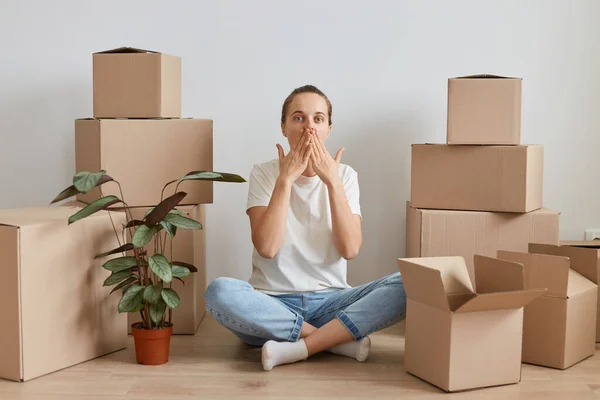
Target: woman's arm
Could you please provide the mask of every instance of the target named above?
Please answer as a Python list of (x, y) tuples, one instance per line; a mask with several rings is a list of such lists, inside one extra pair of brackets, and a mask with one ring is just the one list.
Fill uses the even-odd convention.
[(340, 255), (347, 260), (353, 259), (358, 255), (362, 242), (361, 216), (352, 213), (347, 199), (341, 179), (337, 179), (330, 185), (328, 185), (329, 198), (332, 215), (332, 227), (333, 241), (336, 248)]

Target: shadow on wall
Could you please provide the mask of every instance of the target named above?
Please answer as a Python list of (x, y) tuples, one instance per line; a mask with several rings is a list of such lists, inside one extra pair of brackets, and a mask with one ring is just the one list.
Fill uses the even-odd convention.
[(382, 112), (380, 118), (372, 118), (357, 121), (350, 142), (344, 145), (346, 149), (344, 162), (352, 166), (358, 173), (361, 196), (361, 206), (363, 217), (363, 246), (357, 258), (349, 262), (348, 271), (348, 283), (353, 286), (359, 285), (397, 271), (396, 258), (404, 256), (405, 246), (405, 203), (410, 197), (410, 178), (411, 144), (423, 141), (424, 125), (416, 112)]
[(4, 190), (4, 194), (0, 199), (0, 208), (48, 205), (57, 192), (71, 183), (75, 169), (74, 122), (75, 118), (92, 117), (92, 107), (91, 89), (87, 81), (63, 83), (58, 79), (51, 84), (47, 82), (34, 90), (25, 93), (23, 88), (7, 89), (3, 96), (6, 100), (0, 103), (0, 156), (3, 165), (0, 171), (0, 185)]

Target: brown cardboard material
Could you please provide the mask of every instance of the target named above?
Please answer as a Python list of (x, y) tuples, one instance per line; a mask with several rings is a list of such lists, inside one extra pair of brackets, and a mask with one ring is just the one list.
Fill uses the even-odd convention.
[(559, 241), (559, 213), (549, 209), (543, 208), (526, 214), (443, 210), (420, 209), (413, 207), (411, 203), (407, 201), (406, 208), (406, 257), (423, 257), (460, 256), (464, 257), (471, 277), (474, 277), (473, 262), (473, 255), (479, 254), (491, 257), (496, 256), (497, 251), (502, 249), (523, 252), (527, 252), (529, 243), (534, 242), (552, 244), (556, 245)]
[(542, 145), (499, 146), (454, 146), (438, 144), (413, 144), (411, 166), (411, 203), (418, 208), (489, 211), (506, 212), (529, 212), (542, 207), (543, 165), (544, 149)]
[[(189, 216), (202, 224), (203, 229), (197, 230), (178, 229), (173, 244), (172, 254), (170, 245), (166, 246), (165, 256), (172, 261), (182, 261), (196, 266), (199, 271), (183, 278), (185, 285), (175, 279), (172, 288), (179, 294), (181, 301), (180, 306), (172, 312), (173, 334), (195, 334), (204, 316), (206, 307), (204, 297), (206, 285), (206, 244), (205, 205), (199, 205), (191, 206), (178, 206), (177, 209), (186, 212)], [(128, 332), (131, 333), (131, 324), (141, 321), (140, 313), (128, 313)], [(133, 219), (142, 219), (149, 208), (134, 208), (132, 212)], [(149, 255), (154, 254), (153, 242), (145, 247)]]
[[(178, 178), (189, 172), (198, 170), (213, 171), (213, 121), (205, 119), (120, 120), (100, 119), (80, 119), (75, 121), (75, 144), (76, 172), (84, 171), (97, 172), (102, 169), (121, 184), (124, 199), (129, 206), (152, 206), (161, 202), (161, 191), (167, 182)], [(185, 181), (179, 185), (179, 190), (188, 193), (182, 203), (189, 204), (213, 203), (213, 182)], [(112, 181), (101, 186), (103, 194), (121, 197), (119, 187)], [(89, 203), (101, 197), (100, 188), (96, 188), (86, 194), (77, 196), (78, 200)], [(176, 184), (172, 184), (165, 191), (165, 197), (174, 193)]]
[(95, 118), (181, 118), (181, 58), (179, 57), (146, 50), (125, 47), (116, 49), (93, 53), (93, 114)]
[[(68, 218), (78, 210), (74, 207), (35, 207), (0, 210), (0, 245), (2, 278), (0, 282), (0, 303), (3, 307), (3, 328), (0, 332), (0, 378), (18, 381), (27, 381), (127, 347), (126, 315), (117, 313), (120, 298), (117, 294), (109, 295), (111, 288), (101, 286), (110, 273), (101, 266), (109, 258), (93, 260), (96, 254), (118, 247), (111, 222), (106, 212), (102, 211), (68, 226)], [(126, 221), (123, 213), (113, 213), (113, 221), (118, 225)]]
[(465, 261), (462, 257), (432, 257), (399, 259), (398, 264), (403, 280), (407, 296), (407, 315), (404, 362), (406, 371), (448, 392), (517, 383), (521, 380), (521, 362), (523, 307), (539, 297), (544, 290), (524, 290), (523, 266), (517, 263), (476, 255), (474, 261), (477, 286), (486, 289), (482, 292), (474, 290), (475, 282), (470, 279)]
[[(597, 285), (600, 283), (600, 243), (597, 241), (563, 241), (558, 245), (553, 246), (536, 243), (529, 244), (529, 252), (567, 257), (570, 259), (570, 267)], [(600, 295), (598, 295), (596, 323), (596, 343), (600, 342)]]
[(522, 91), (522, 79), (490, 75), (473, 75), (475, 76), (458, 77), (448, 79), (447, 143), (455, 145), (519, 145), (521, 138), (522, 107), (521, 103)]
[(520, 263), (525, 267), (525, 289), (547, 288), (547, 292), (540, 298), (525, 307), (523, 339), (523, 362), (560, 369), (565, 369), (593, 355), (595, 351), (596, 317), (598, 286), (594, 283), (570, 268), (570, 261), (568, 257), (529, 253), (512, 252), (499, 250), (497, 258)]

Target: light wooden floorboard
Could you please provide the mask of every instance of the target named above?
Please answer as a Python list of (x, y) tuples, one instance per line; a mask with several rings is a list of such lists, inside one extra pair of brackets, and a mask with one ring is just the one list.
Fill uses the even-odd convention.
[(140, 365), (135, 362), (132, 337), (128, 349), (100, 358), (24, 383), (17, 383), (0, 380), (0, 399), (44, 400), (183, 399), (191, 398), (214, 399), (252, 398), (261, 399), (349, 399), (416, 399), (539, 400), (600, 400), (600, 353), (565, 371), (561, 371), (523, 364), (522, 382), (518, 384), (452, 394), (448, 394), (406, 373), (403, 367), (403, 347), (402, 324), (372, 335), (372, 349), (368, 360), (363, 363), (328, 353), (323, 353), (303, 362), (277, 367), (269, 372), (263, 372), (260, 362), (260, 350), (243, 345), (238, 339), (207, 315), (195, 336), (173, 336), (169, 364), (154, 367)]

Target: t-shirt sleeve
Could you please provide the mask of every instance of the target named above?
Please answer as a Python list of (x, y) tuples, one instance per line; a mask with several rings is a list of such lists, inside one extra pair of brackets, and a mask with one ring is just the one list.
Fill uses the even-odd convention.
[(268, 206), (274, 189), (273, 179), (264, 169), (256, 165), (255, 165), (250, 173), (249, 182), (249, 187), (246, 211), (255, 206)]
[(360, 191), (358, 181), (358, 175), (356, 171), (349, 166), (344, 180), (344, 188), (347, 199), (352, 213), (358, 215), (362, 217), (360, 203)]

